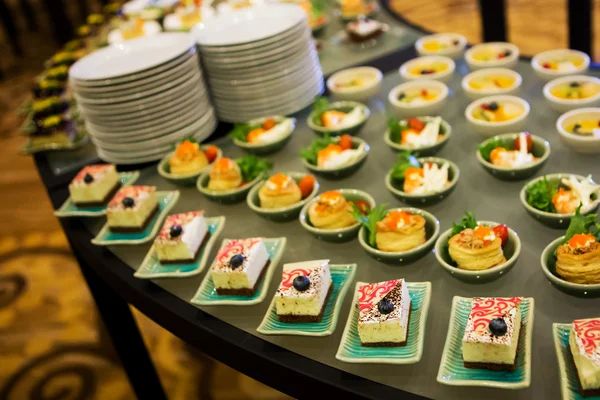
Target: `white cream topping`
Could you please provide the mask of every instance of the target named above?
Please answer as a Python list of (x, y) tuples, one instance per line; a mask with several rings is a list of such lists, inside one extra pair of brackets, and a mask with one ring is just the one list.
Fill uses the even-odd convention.
[(381, 23), (377, 21), (373, 20), (361, 20), (354, 24), (352, 30), (357, 34), (362, 36), (366, 36), (375, 32), (381, 29)]
[(343, 129), (343, 128), (347, 128), (353, 126), (357, 124), (363, 120), (363, 116), (362, 109), (358, 107), (354, 107), (351, 112), (344, 116), (336, 128)]
[[(584, 207), (589, 206), (593, 201), (591, 197), (594, 194), (598, 195), (599, 186), (592, 182), (591, 174), (581, 181), (580, 181), (574, 176), (572, 175), (567, 178), (563, 178), (562, 183), (566, 186), (570, 188), (573, 193), (581, 202)], [(560, 196), (557, 202), (565, 201), (569, 201), (569, 193), (565, 194), (567, 195)]]
[(433, 193), (442, 191), (446, 186), (448, 182), (448, 173), (449, 165), (447, 162), (442, 165), (441, 169), (437, 164), (429, 163), (425, 164), (423, 168), (423, 177), (419, 177), (421, 185), (416, 188), (412, 193), (417, 194)]
[(362, 154), (364, 150), (364, 144), (360, 143), (362, 144), (356, 149), (349, 149), (345, 150), (340, 153), (332, 153), (324, 162), (322, 167), (324, 168), (331, 169), (343, 167), (351, 164), (357, 160)]
[(427, 122), (420, 134), (410, 134), (406, 136), (406, 141), (409, 146), (414, 147), (420, 147), (433, 145), (437, 143), (441, 122), (442, 121), (441, 117), (435, 117), (431, 122)]
[(292, 119), (286, 118), (285, 120), (277, 124), (272, 128), (264, 132), (257, 137), (256, 142), (261, 144), (265, 144), (272, 143), (278, 141), (282, 139), (288, 135), (292, 128)]

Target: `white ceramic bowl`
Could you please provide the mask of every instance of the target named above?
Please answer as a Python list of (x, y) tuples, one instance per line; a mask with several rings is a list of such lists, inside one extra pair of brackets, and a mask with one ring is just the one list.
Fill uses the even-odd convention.
[[(371, 97), (377, 94), (381, 88), (382, 72), (376, 68), (370, 67), (358, 67), (356, 68), (351, 68), (339, 71), (332, 75), (327, 81), (327, 88), (334, 97), (341, 100), (365, 102)], [(365, 86), (356, 87), (342, 88), (336, 86), (337, 83), (347, 81), (352, 79), (357, 75), (363, 75), (368, 76), (374, 80)]]
[[(416, 41), (415, 45), (417, 53), (421, 56), (436, 55), (445, 56), (454, 59), (460, 58), (464, 52), (468, 40), (462, 35), (455, 33), (439, 33), (437, 34), (423, 36)], [(424, 48), (424, 44), (434, 40), (447, 40), (451, 42), (458, 41), (458, 45), (439, 51), (431, 51)]]
[[(510, 69), (504, 68), (485, 68), (473, 72), (465, 76), (462, 80), (461, 85), (467, 97), (472, 100), (475, 100), (483, 97), (495, 95), (513, 95), (518, 94), (520, 87), (522, 84), (522, 78), (520, 74)], [(509, 76), (515, 79), (515, 83), (512, 87), (501, 89), (502, 88), (488, 89), (475, 89), (470, 86), (469, 83), (472, 79), (478, 79), (487, 76)]]
[(556, 97), (551, 94), (551, 89), (557, 85), (572, 82), (594, 82), (600, 85), (600, 79), (596, 77), (580, 75), (575, 75), (573, 76), (567, 76), (555, 79), (549, 82), (544, 86), (543, 91), (544, 96), (552, 108), (560, 112), (565, 112), (584, 107), (592, 107), (600, 105), (600, 91), (594, 96), (584, 99), (561, 99)]
[(570, 147), (576, 151), (581, 153), (588, 154), (600, 153), (600, 137), (596, 136), (597, 137), (589, 136), (591, 137), (582, 136), (571, 133), (566, 130), (566, 127), (577, 122), (588, 119), (596, 120), (600, 121), (600, 108), (583, 108), (568, 112), (560, 116), (556, 123), (556, 127), (563, 141)]
[[(399, 118), (419, 116), (437, 115), (447, 100), (448, 96), (448, 88), (443, 82), (428, 80), (414, 80), (398, 85), (391, 90), (388, 95), (388, 99), (396, 116)], [(434, 89), (440, 91), (440, 93), (436, 99), (425, 104), (417, 104), (403, 103), (399, 102), (397, 98), (399, 93), (413, 88)]]
[[(530, 112), (530, 106), (528, 102), (521, 98), (515, 96), (505, 95), (498, 95), (496, 96), (489, 96), (474, 101), (465, 109), (465, 116), (472, 129), (477, 133), (483, 136), (488, 137), (509, 132), (520, 132)], [(498, 122), (485, 121), (476, 119), (472, 115), (473, 110), (482, 104), (491, 102), (504, 103), (514, 103), (519, 105), (525, 110), (520, 116), (508, 121)]]
[[(519, 48), (513, 44), (505, 42), (490, 42), (476, 45), (472, 47), (465, 52), (465, 60), (471, 70), (476, 70), (484, 68), (502, 67), (505, 68), (513, 68), (517, 65), (519, 57)], [(504, 58), (488, 61), (475, 60), (472, 55), (487, 48), (497, 48), (498, 50), (503, 49), (509, 50), (512, 53), (507, 57), (502, 57)]]
[[(406, 62), (400, 67), (399, 72), (402, 77), (407, 80), (421, 80), (423, 79), (434, 80), (446, 83), (451, 79), (455, 69), (455, 63), (451, 58), (437, 55), (433, 55), (431, 56), (425, 56), (416, 58)], [(447, 66), (447, 70), (436, 73), (424, 75), (420, 74), (412, 74), (410, 71), (415, 68), (425, 68), (433, 62), (443, 63)]]
[[(590, 57), (583, 52), (569, 49), (556, 49), (539, 53), (531, 59), (531, 63), (532, 67), (539, 78), (548, 81), (559, 77), (571, 75), (582, 74), (588, 70), (590, 62)], [(547, 62), (562, 58), (567, 56), (583, 58), (583, 63), (580, 67), (576, 68), (571, 71), (558, 71), (544, 68), (543, 65)]]

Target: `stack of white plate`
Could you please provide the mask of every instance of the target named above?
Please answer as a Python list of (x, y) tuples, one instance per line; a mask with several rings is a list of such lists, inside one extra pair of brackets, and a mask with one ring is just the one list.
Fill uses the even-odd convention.
[(267, 4), (246, 9), (238, 10), (208, 19), (194, 28), (193, 33), (198, 42), (204, 68), (212, 97), (219, 119), (230, 122), (242, 122), (269, 115), (288, 115), (309, 106), (324, 88), (322, 71), (305, 14), (301, 7), (291, 4)]
[(102, 49), (82, 58), (70, 68), (69, 81), (79, 108), (85, 119), (85, 125), (100, 157), (109, 162), (124, 164), (140, 163), (159, 159), (172, 150), (173, 144), (184, 137), (193, 136), (199, 141), (209, 137), (216, 127), (217, 120), (205, 86), (193, 37), (183, 33), (165, 33), (154, 36), (136, 39)]

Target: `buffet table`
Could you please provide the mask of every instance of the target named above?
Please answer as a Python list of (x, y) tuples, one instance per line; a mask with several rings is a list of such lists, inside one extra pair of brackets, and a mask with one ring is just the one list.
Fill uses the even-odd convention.
[[(476, 147), (483, 139), (468, 128), (463, 112), (469, 103), (460, 86), (460, 79), (469, 72), (463, 60), (459, 60), (453, 78), (449, 84), (451, 98), (440, 115), (452, 125), (452, 135), (448, 145), (437, 155), (455, 161), (461, 172), (457, 189), (444, 202), (425, 208), (440, 220), (442, 232), (469, 210), (481, 219), (505, 223), (520, 235), (523, 245), (519, 259), (511, 272), (493, 282), (479, 285), (459, 281), (444, 271), (432, 253), (407, 266), (391, 266), (378, 262), (366, 254), (355, 240), (342, 244), (328, 243), (311, 236), (296, 220), (286, 223), (270, 222), (253, 213), (244, 202), (233, 205), (221, 205), (210, 201), (195, 189), (174, 186), (158, 175), (155, 163), (141, 167), (139, 184), (154, 185), (160, 190), (181, 190), (181, 196), (172, 213), (204, 208), (208, 216), (226, 216), (227, 221), (221, 238), (286, 236), (289, 243), (281, 263), (329, 257), (332, 263), (358, 263), (356, 281), (371, 282), (402, 278), (410, 282), (432, 282), (432, 296), (426, 331), (423, 357), (419, 363), (410, 365), (351, 364), (340, 362), (335, 357), (353, 297), (353, 288), (345, 298), (334, 334), (326, 337), (266, 336), (256, 332), (278, 284), (278, 279), (272, 280), (266, 300), (256, 306), (195, 306), (189, 303), (206, 274), (180, 279), (140, 280), (132, 277), (151, 245), (98, 247), (89, 242), (103, 225), (104, 219), (60, 219), (121, 359), (139, 397), (158, 396), (151, 376), (153, 372), (126, 307), (127, 302), (185, 341), (245, 374), (294, 397), (305, 398), (327, 390), (338, 396), (375, 398), (494, 399), (552, 399), (560, 397), (558, 368), (552, 337), (552, 323), (594, 316), (600, 305), (600, 300), (571, 297), (552, 287), (541, 272), (540, 255), (547, 244), (564, 233), (543, 226), (527, 214), (517, 198), (524, 182), (506, 182), (495, 179), (480, 166), (475, 156)], [(449, 386), (438, 383), (436, 379), (446, 336), (453, 296), (532, 296), (536, 300), (532, 359), (532, 380), (529, 389), (513, 391), (488, 388)], [(328, 28), (322, 61), (325, 74), (352, 65), (371, 65), (384, 71), (382, 90), (368, 104), (372, 114), (360, 135), (372, 148), (367, 162), (355, 175), (340, 181), (319, 180), (321, 191), (343, 188), (357, 188), (371, 194), (379, 204), (387, 203), (391, 207), (402, 206), (384, 186), (384, 177), (397, 157), (383, 141), (387, 118), (387, 92), (401, 82), (397, 67), (415, 56), (414, 41), (421, 33), (381, 10), (380, 18), (392, 27), (382, 45), (362, 52), (347, 51), (334, 43), (339, 26), (334, 21)], [(552, 155), (541, 173), (568, 172), (584, 175), (600, 173), (595, 158), (576, 154), (563, 145), (555, 129), (557, 114), (548, 107), (542, 95), (543, 82), (535, 77), (528, 61), (523, 60), (515, 69), (524, 77), (520, 95), (532, 105), (526, 129), (552, 143)], [(54, 206), (58, 208), (68, 196), (66, 184), (81, 165), (96, 161), (92, 146), (73, 153), (57, 153), (36, 156), (37, 164)], [(310, 110), (305, 110), (295, 115), (298, 122), (292, 139), (283, 150), (270, 156), (275, 171), (304, 171), (298, 152), (316, 137), (305, 123)], [(244, 154), (227, 137), (214, 140), (227, 156), (235, 158)]]

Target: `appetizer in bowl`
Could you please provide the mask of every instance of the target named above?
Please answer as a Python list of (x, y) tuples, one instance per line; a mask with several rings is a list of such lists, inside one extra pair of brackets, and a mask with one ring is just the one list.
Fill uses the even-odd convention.
[(454, 223), (452, 228), (441, 234), (435, 246), (436, 258), (445, 270), (458, 279), (473, 283), (479, 283), (488, 282), (498, 278), (510, 270), (514, 265), (520, 253), (521, 243), (518, 235), (504, 224), (486, 221), (478, 221), (472, 213), (467, 212), (458, 224)]
[(295, 118), (287, 118), (283, 116), (273, 116), (252, 120), (243, 124), (235, 124), (234, 128), (230, 133), (230, 137), (232, 137), (234, 144), (253, 154), (266, 154), (281, 150), (290, 139), (295, 128)]
[(177, 144), (174, 152), (165, 156), (157, 166), (159, 174), (174, 184), (187, 185), (193, 185), (196, 181), (199, 175), (222, 157), (222, 153), (221, 149), (213, 145), (201, 145), (193, 138), (186, 138)]
[(422, 56), (406, 62), (400, 66), (399, 72), (402, 77), (407, 80), (426, 79), (436, 80), (442, 82), (448, 82), (455, 70), (455, 63), (451, 58), (437, 55), (433, 55), (431, 56)]
[(387, 210), (384, 204), (371, 209), (368, 215), (353, 213), (362, 226), (359, 235), (359, 243), (370, 256), (381, 262), (392, 264), (405, 264), (418, 260), (430, 252), (439, 234), (439, 222), (436, 217), (425, 211), (414, 208), (399, 208)]
[(578, 75), (574, 76), (568, 76), (555, 79), (549, 82), (544, 86), (543, 91), (544, 96), (552, 108), (560, 112), (566, 112), (575, 109), (585, 107), (593, 107), (600, 104), (600, 79), (596, 77)]
[(357, 219), (364, 215), (368, 215), (371, 209), (375, 207), (375, 202), (373, 198), (365, 192), (354, 189), (340, 189), (323, 193), (308, 203), (302, 208), (299, 218), (302, 226), (312, 234), (321, 240), (332, 242), (343, 242), (354, 239), (360, 229), (360, 225)]
[(600, 203), (599, 195), (600, 187), (592, 180), (591, 175), (586, 177), (573, 174), (560, 173), (539, 177), (527, 183), (520, 192), (520, 199), (529, 214), (544, 224), (556, 228), (564, 228), (568, 226), (579, 204), (582, 204), (581, 213), (585, 215), (595, 211)]
[(307, 119), (307, 123), (310, 128), (317, 133), (322, 135), (328, 133), (333, 136), (337, 136), (345, 133), (356, 135), (362, 128), (367, 121), (370, 115), (370, 111), (368, 107), (361, 103), (350, 101), (342, 101), (330, 103), (326, 98), (320, 97), (315, 100), (312, 111)]
[(373, 0), (339, 0), (340, 14), (341, 18), (345, 21), (353, 21), (361, 16), (365, 16), (370, 17), (375, 15), (379, 10), (379, 5), (377, 1)]
[(315, 174), (331, 179), (338, 179), (346, 177), (357, 171), (364, 163), (370, 150), (369, 146), (364, 140), (345, 134), (336, 138), (330, 138), (327, 133), (323, 138), (316, 138), (310, 146), (300, 151), (300, 156), (305, 167)]
[(303, 206), (313, 198), (315, 197), (319, 189), (319, 185), (314, 176), (309, 174), (293, 172), (289, 173), (278, 173), (272, 176), (266, 181), (253, 187), (247, 198), (247, 203), (250, 208), (261, 216), (267, 219), (278, 222), (287, 221), (297, 218)]
[(371, 97), (377, 94), (380, 88), (383, 75), (381, 71), (376, 68), (370, 67), (359, 67), (346, 69), (335, 73), (327, 80), (327, 88), (333, 96), (341, 100), (365, 102)]
[(417, 80), (404, 83), (393, 88), (388, 95), (388, 99), (397, 118), (401, 118), (418, 116), (435, 115), (439, 112), (447, 100), (448, 94), (448, 88), (443, 82), (426, 80)]
[(482, 98), (473, 102), (466, 108), (465, 113), (466, 118), (473, 130), (477, 133), (484, 136), (491, 136), (511, 131), (515, 132), (520, 130), (524, 124), (530, 112), (530, 106), (528, 102), (516, 96), (502, 95), (492, 96)]
[(584, 108), (574, 110), (563, 114), (557, 121), (556, 126), (562, 140), (575, 151), (586, 154), (600, 153), (600, 108)]
[(484, 68), (500, 67), (507, 68), (513, 68), (517, 65), (519, 57), (519, 48), (513, 44), (504, 42), (491, 42), (489, 43), (484, 43), (473, 46), (465, 52), (465, 59), (468, 65), (471, 70), (476, 70)]
[(322, 35), (326, 27), (329, 22), (329, 18), (325, 11), (326, 5), (323, 1), (311, 0), (306, 0), (296, 3), (301, 6), (305, 12), (308, 18), (308, 22), (310, 27), (312, 31), (313, 37), (318, 37)]
[(211, 169), (202, 173), (197, 181), (197, 189), (207, 197), (212, 200), (224, 204), (229, 204), (241, 201), (245, 198), (252, 187), (261, 181), (266, 173), (270, 170), (272, 165), (268, 160), (256, 157), (253, 154), (233, 160), (229, 158), (222, 158), (213, 164)]
[(542, 79), (548, 81), (558, 77), (569, 75), (582, 74), (587, 71), (590, 63), (590, 57), (583, 52), (577, 50), (567, 49), (558, 49), (539, 53), (531, 59), (531, 64), (537, 76)]
[(532, 135), (527, 132), (511, 133), (495, 136), (485, 141), (481, 144), (476, 152), (477, 159), (488, 172), (499, 179), (506, 180), (518, 180), (527, 178), (533, 175), (541, 169), (550, 155), (550, 146), (549, 142), (540, 137)]
[(412, 155), (408, 150), (399, 154), (397, 162), (388, 173), (385, 178), (386, 187), (390, 190), (395, 197), (406, 203), (413, 204), (428, 205), (436, 203), (447, 197), (455, 188), (459, 178), (459, 170), (457, 166), (450, 161), (440, 158), (431, 157), (417, 158)]
[(470, 99), (475, 100), (484, 97), (494, 95), (512, 95), (517, 94), (522, 83), (522, 78), (520, 74), (510, 69), (502, 68), (487, 68), (472, 72), (462, 79), (461, 85), (465, 93)]
[(411, 118), (399, 120), (393, 118), (389, 118), (388, 123), (388, 128), (384, 134), (384, 141), (395, 151), (404, 151), (408, 150), (417, 152), (422, 156), (430, 156), (436, 153), (444, 147), (447, 143), (452, 131), (451, 126), (440, 117), (427, 117)]
[(454, 59), (456, 59), (461, 57), (467, 44), (467, 39), (462, 35), (454, 33), (441, 33), (437, 34), (429, 35), (422, 37), (416, 41), (415, 45), (417, 52), (420, 56), (435, 55), (445, 56)]

